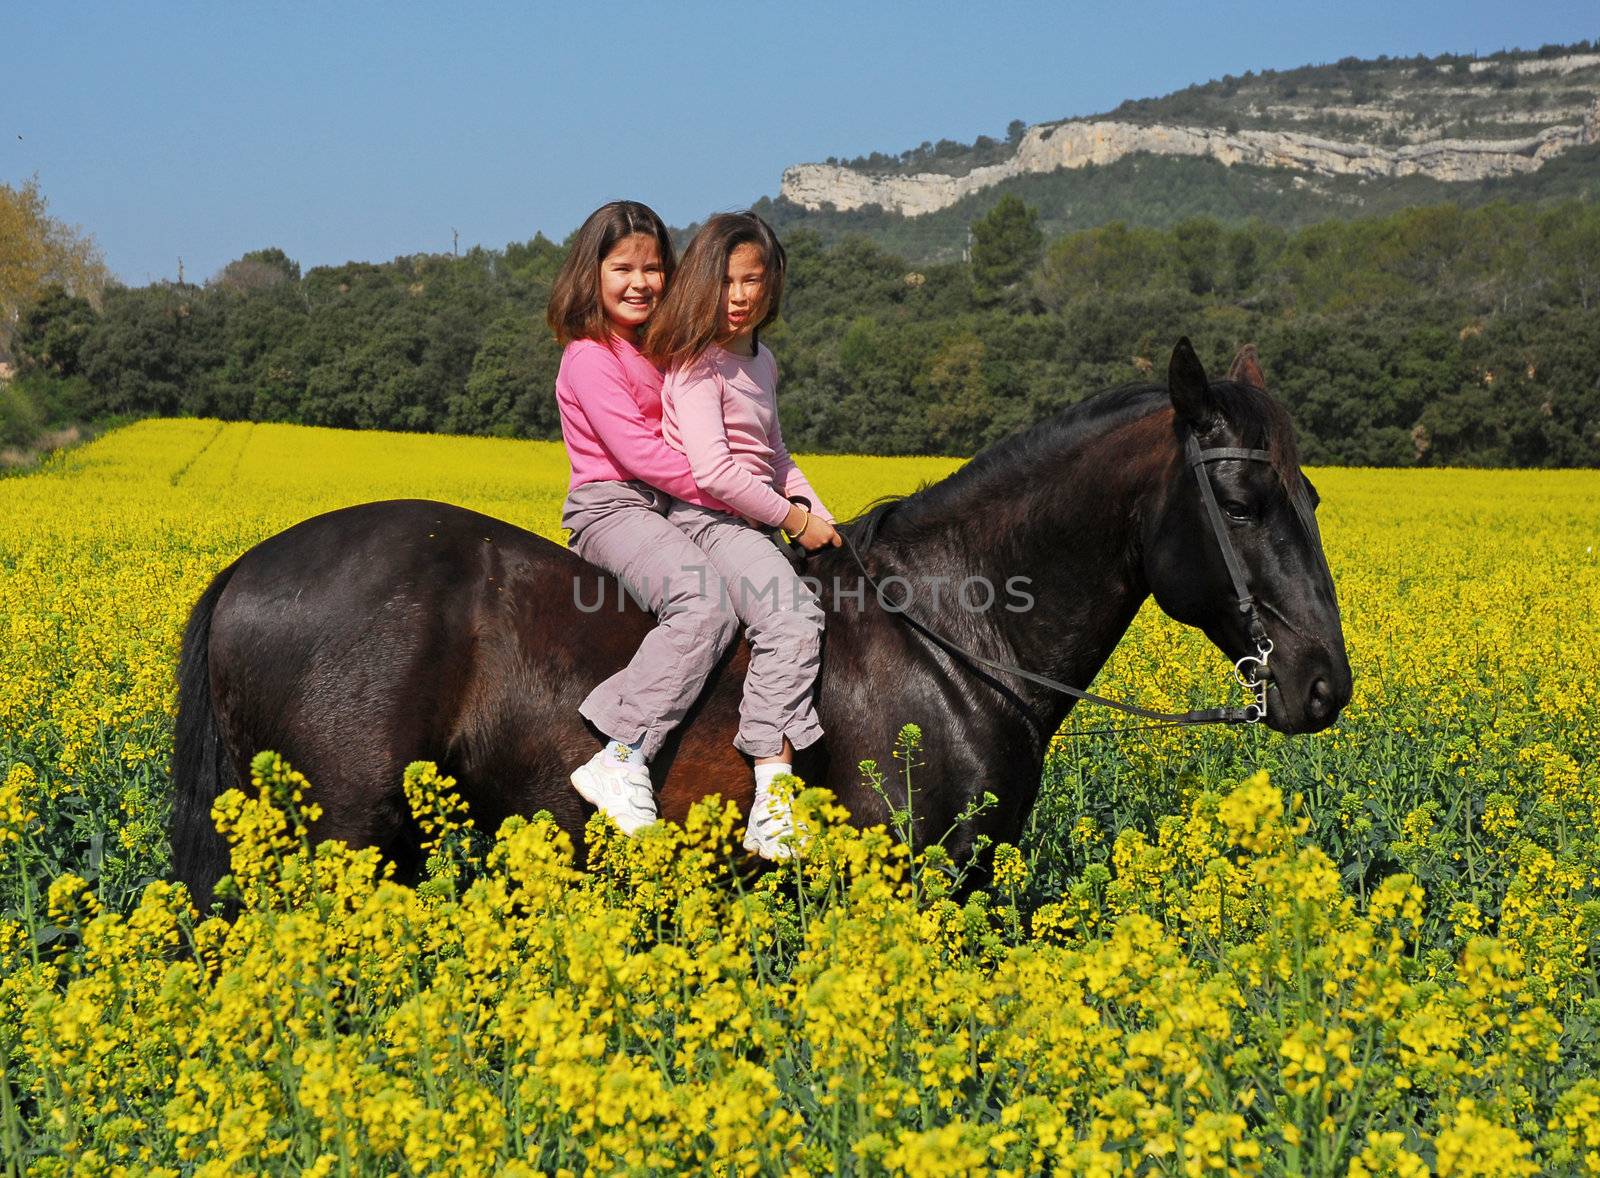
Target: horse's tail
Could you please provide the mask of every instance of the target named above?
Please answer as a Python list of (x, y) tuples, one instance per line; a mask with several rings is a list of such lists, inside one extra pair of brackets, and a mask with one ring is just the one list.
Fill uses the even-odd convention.
[(182, 640), (178, 672), (179, 687), (172, 767), (173, 800), (169, 829), (175, 878), (186, 885), (196, 906), (203, 914), (210, 910), (215, 885), (229, 867), (229, 848), (211, 818), (212, 803), (224, 792), (240, 783), (220, 737), (210, 684), (209, 645), (214, 608), (237, 566), (237, 561), (216, 575), (191, 611)]

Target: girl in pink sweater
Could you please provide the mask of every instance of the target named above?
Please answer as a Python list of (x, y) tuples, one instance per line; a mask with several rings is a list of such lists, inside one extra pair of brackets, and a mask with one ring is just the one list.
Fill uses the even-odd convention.
[(555, 390), (572, 473), (561, 519), (576, 554), (620, 577), (630, 593), (659, 617), (628, 665), (592, 689), (579, 708), (604, 739), (602, 748), (570, 775), (576, 791), (630, 834), (658, 816), (648, 763), (694, 702), (707, 677), (738, 633), (728, 589), (702, 550), (666, 517), (669, 505), (680, 502), (721, 512), (725, 505), (699, 488), (682, 453), (665, 445), (661, 433), (661, 371), (640, 353), (637, 336), (660, 299), (675, 260), (666, 228), (653, 211), (638, 202), (618, 201), (596, 210), (581, 227), (552, 289), (546, 318), (564, 349)]
[(732, 608), (745, 625), (751, 651), (735, 745), (754, 759), (755, 792), (744, 846), (767, 858), (787, 857), (793, 816), (772, 798), (772, 779), (791, 771), (794, 753), (823, 735), (813, 702), (824, 614), (815, 596), (769, 539), (772, 528), (781, 527), (809, 550), (841, 543), (832, 517), (783, 444), (776, 406), (777, 369), (772, 353), (759, 342), (758, 334), (779, 312), (786, 256), (772, 229), (752, 212), (711, 216), (687, 248), (680, 268), (645, 338), (645, 354), (669, 371), (662, 389), (663, 437), (685, 456), (698, 489), (727, 505), (684, 500), (673, 503), (665, 517), (700, 548), (732, 589)]

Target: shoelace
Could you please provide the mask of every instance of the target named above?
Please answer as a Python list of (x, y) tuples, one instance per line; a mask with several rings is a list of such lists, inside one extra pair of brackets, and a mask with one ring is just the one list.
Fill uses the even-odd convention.
[(624, 777), (626, 803), (632, 810), (641, 815), (648, 814), (654, 816), (656, 812), (653, 789), (647, 777), (642, 778), (638, 775), (629, 774)]
[(765, 842), (775, 842), (784, 835), (795, 832), (791, 813), (787, 807), (780, 808), (771, 799), (761, 798), (752, 807), (753, 813), (748, 824), (749, 831), (755, 838)]

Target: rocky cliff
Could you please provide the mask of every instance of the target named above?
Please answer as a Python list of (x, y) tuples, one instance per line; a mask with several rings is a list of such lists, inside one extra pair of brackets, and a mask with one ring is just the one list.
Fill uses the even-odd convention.
[[(1567, 149), (1600, 141), (1600, 98), (1589, 91), (1575, 103), (1569, 90), (1562, 103), (1505, 113), (1499, 120), (1516, 128), (1558, 117), (1532, 133), (1509, 137), (1454, 137), (1434, 135), (1414, 117), (1414, 103), (1368, 101), (1343, 111), (1349, 125), (1369, 128), (1392, 127), (1384, 137), (1401, 142), (1384, 143), (1283, 129), (1243, 129), (1133, 121), (1104, 117), (1036, 125), (1024, 134), (1010, 159), (959, 174), (886, 174), (840, 165), (806, 164), (791, 167), (783, 174), (781, 197), (810, 210), (830, 207), (846, 211), (872, 205), (910, 217), (947, 208), (964, 197), (1014, 176), (1109, 164), (1134, 153), (1211, 158), (1228, 166), (1242, 164), (1285, 168), (1310, 175), (1388, 178), (1421, 175), (1442, 181), (1476, 181), (1531, 172)], [(1600, 68), (1600, 54), (1517, 62), (1505, 68), (1510, 76), (1589, 76)], [(1277, 122), (1291, 122), (1310, 110), (1325, 118), (1328, 106), (1256, 103), (1247, 109), (1258, 121), (1270, 111)], [(1495, 126), (1494, 114), (1477, 119), (1475, 126)], [(1496, 63), (1473, 63), (1468, 76), (1476, 74)], [(1415, 100), (1416, 87), (1404, 97)]]

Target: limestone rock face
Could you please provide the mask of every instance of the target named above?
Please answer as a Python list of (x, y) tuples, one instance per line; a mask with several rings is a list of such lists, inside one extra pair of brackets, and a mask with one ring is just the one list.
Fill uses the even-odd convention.
[(781, 196), (813, 211), (830, 205), (844, 212), (872, 204), (911, 217), (943, 209), (970, 194), (1017, 175), (1108, 164), (1134, 153), (1212, 158), (1228, 166), (1243, 164), (1283, 168), (1323, 176), (1398, 177), (1419, 174), (1443, 181), (1472, 181), (1530, 172), (1571, 147), (1600, 142), (1600, 99), (1595, 100), (1576, 123), (1548, 126), (1531, 136), (1513, 139), (1430, 139), (1391, 147), (1336, 140), (1293, 131), (1244, 130), (1230, 131), (1205, 126), (1149, 125), (1109, 120), (1078, 120), (1033, 126), (1023, 136), (1012, 159), (957, 175), (926, 173), (908, 175), (874, 174), (836, 165), (806, 164), (789, 167), (783, 174)]

